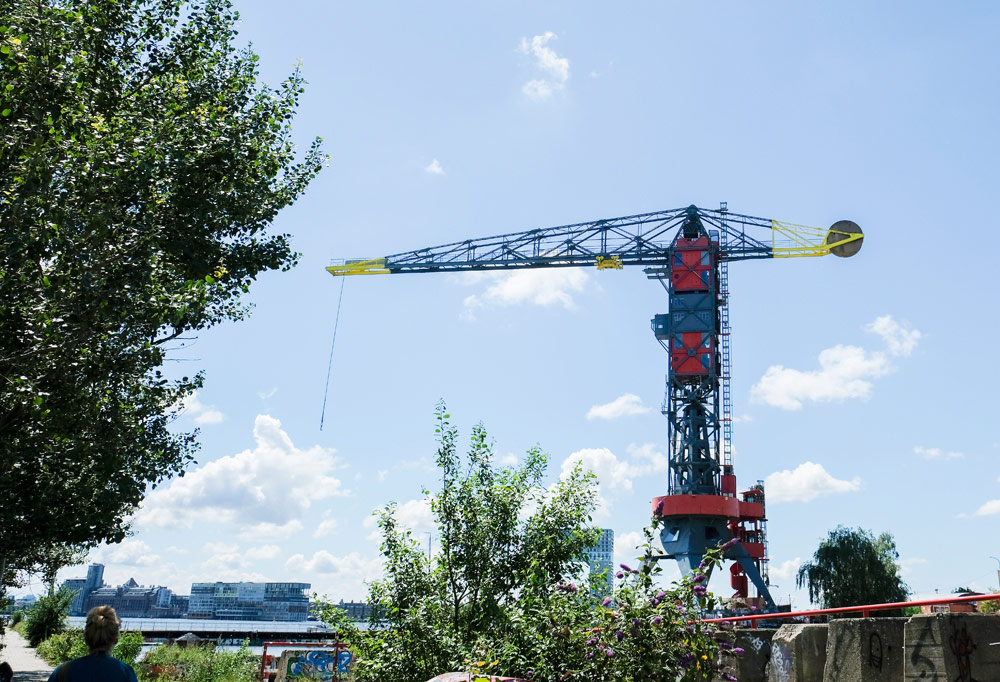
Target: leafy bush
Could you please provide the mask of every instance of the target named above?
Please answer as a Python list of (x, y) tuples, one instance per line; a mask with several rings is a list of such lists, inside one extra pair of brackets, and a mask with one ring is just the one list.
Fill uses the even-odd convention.
[(203, 646), (185, 647), (174, 645), (161, 645), (151, 650), (137, 666), (140, 679), (144, 682), (254, 682), (259, 671), (260, 659), (249, 650), (248, 643), (244, 642), (238, 651), (222, 651)]
[(57, 666), (65, 662), (82, 656), (86, 656), (89, 652), (84, 640), (84, 633), (82, 629), (71, 629), (53, 635), (37, 646), (36, 653), (51, 665)]
[[(393, 504), (379, 514), (385, 570), (384, 578), (370, 586), (371, 619), (368, 630), (361, 630), (334, 604), (322, 604), (319, 617), (338, 629), (355, 654), (353, 673), (356, 682), (422, 682), (444, 672), (466, 670), (474, 678), (503, 674), (544, 682), (571, 679), (575, 682), (732, 680), (726, 657), (742, 653), (730, 646), (726, 632), (694, 621), (703, 610), (716, 608), (717, 602), (702, 586), (708, 573), (721, 562), (721, 549), (708, 554), (698, 573), (667, 587), (656, 584), (662, 570), (649, 547), (657, 524), (647, 530), (647, 551), (637, 569), (621, 566), (614, 595), (601, 599), (579, 583), (584, 549), (595, 544), (599, 533), (587, 527), (596, 499), (594, 476), (576, 470), (549, 491), (541, 485), (547, 460), (533, 448), (519, 467), (494, 469), (490, 444), (482, 426), (475, 427), (466, 464), (455, 454), (456, 432), (440, 404), (437, 412), (442, 490), (429, 499), (441, 539), (440, 552), (431, 560), (397, 521)], [(604, 576), (592, 578), (607, 585)], [(535, 510), (526, 519), (524, 509)]]
[(74, 591), (62, 589), (51, 594), (41, 597), (28, 612), (25, 619), (25, 634), (31, 647), (36, 647), (54, 634), (62, 632), (65, 628), (65, 620), (69, 612), (70, 604), (74, 595)]
[(141, 652), (144, 641), (142, 633), (138, 631), (125, 631), (120, 634), (119, 640), (112, 653), (115, 658), (129, 665), (134, 665), (136, 660)]
[(24, 617), (24, 613), (21, 609), (13, 612), (10, 618), (9, 624), (12, 628), (22, 621)]

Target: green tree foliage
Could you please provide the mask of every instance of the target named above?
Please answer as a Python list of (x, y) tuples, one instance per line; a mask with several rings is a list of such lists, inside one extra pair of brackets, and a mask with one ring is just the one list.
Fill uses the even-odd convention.
[[(898, 555), (892, 534), (885, 532), (876, 537), (869, 531), (838, 526), (821, 542), (812, 559), (799, 568), (796, 581), (798, 587), (808, 586), (810, 600), (824, 609), (859, 605), (902, 602), (908, 597), (909, 589), (899, 576)], [(893, 615), (888, 612), (875, 612), (875, 615)]]
[[(384, 578), (370, 585), (371, 618), (368, 630), (359, 630), (335, 604), (321, 605), (320, 618), (338, 627), (356, 656), (352, 673), (356, 682), (423, 682), (443, 672), (465, 670), (472, 673), (514, 675), (536, 680), (688, 680), (729, 679), (719, 651), (729, 651), (725, 636), (702, 624), (688, 624), (689, 614), (717, 605), (711, 595), (697, 598), (704, 576), (692, 576), (673, 588), (662, 590), (655, 582), (660, 570), (649, 549), (639, 568), (622, 567), (615, 596), (602, 602), (581, 581), (585, 548), (595, 545), (600, 532), (588, 526), (596, 501), (596, 480), (577, 468), (548, 490), (543, 485), (547, 458), (535, 447), (515, 467), (495, 467), (491, 443), (483, 426), (474, 427), (467, 455), (458, 453), (458, 434), (442, 404), (436, 414), (442, 489), (428, 496), (440, 539), (439, 552), (429, 558), (391, 504), (377, 515), (383, 538)], [(718, 551), (704, 565), (706, 573), (719, 562)]]
[(37, 600), (28, 612), (25, 621), (25, 627), (26, 637), (30, 646), (36, 647), (49, 638), (65, 630), (65, 622), (68, 615), (74, 592), (63, 589), (64, 590), (53, 591)]
[(238, 16), (226, 0), (24, 0), (4, 5), (0, 23), (0, 413), (0, 582), (8, 582), (11, 569), (36, 568), (48, 546), (120, 541), (147, 487), (181, 471), (194, 454), (196, 434), (167, 430), (183, 399), (202, 384), (201, 374), (169, 380), (160, 369), (169, 352), (198, 330), (247, 314), (241, 296), (262, 272), (291, 267), (296, 259), (287, 235), (266, 232), (277, 212), (297, 198), (325, 160), (316, 140), (301, 161), (297, 161), (289, 127), (304, 84), (297, 70), (275, 90), (258, 84), (257, 55), (233, 45)]

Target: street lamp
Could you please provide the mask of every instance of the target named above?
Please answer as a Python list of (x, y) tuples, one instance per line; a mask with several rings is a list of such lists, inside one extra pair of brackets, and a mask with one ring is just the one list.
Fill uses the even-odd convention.
[(1000, 559), (991, 556), (990, 558), (994, 559), (998, 564), (998, 569), (997, 573), (998, 577), (998, 588), (1000, 588)]

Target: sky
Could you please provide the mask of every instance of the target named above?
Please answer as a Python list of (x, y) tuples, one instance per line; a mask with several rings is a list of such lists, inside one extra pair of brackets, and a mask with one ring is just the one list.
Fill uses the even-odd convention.
[[(323, 269), (334, 258), (371, 257), (508, 232), (695, 205), (822, 227), (844, 218), (859, 222), (867, 235), (859, 256), (737, 262), (730, 267), (735, 465), (741, 488), (762, 479), (766, 486), (771, 582), (777, 601), (809, 606), (793, 575), (836, 525), (893, 533), (904, 579), (917, 597), (962, 587), (994, 591), (1000, 554), (1000, 438), (996, 431), (998, 301), (985, 236), (997, 228), (993, 202), (1000, 175), (995, 3), (599, 2), (238, 2), (241, 41), (253, 43), (263, 80), (276, 86), (299, 62), (308, 85), (293, 127), (301, 149), (320, 135), (331, 161), (299, 201), (276, 217), (273, 230), (290, 233), (302, 259), (293, 271), (262, 276), (248, 299), (256, 306), (251, 319), (207, 330), (170, 362), (169, 372), (205, 371), (206, 382), (175, 427), (200, 430), (201, 450), (186, 474), (149, 493), (126, 542), (93, 551), (111, 585), (134, 579), (187, 594), (194, 580), (301, 580), (332, 599), (361, 600), (381, 568), (372, 511), (394, 500), (419, 541), (437, 544), (422, 489), (436, 486), (434, 405), (443, 398), (466, 443), (472, 425), (482, 421), (495, 443), (498, 462), (510, 464), (536, 443), (548, 454), (550, 484), (579, 461), (599, 475), (601, 503), (594, 522), (616, 530), (618, 560), (632, 558), (654, 496), (666, 494), (666, 420), (660, 413), (667, 357), (651, 333), (648, 320), (667, 309), (666, 293), (637, 268), (527, 271), (484, 275), (422, 274), (334, 279)], [(344, 287), (322, 431), (320, 421), (341, 283)]]

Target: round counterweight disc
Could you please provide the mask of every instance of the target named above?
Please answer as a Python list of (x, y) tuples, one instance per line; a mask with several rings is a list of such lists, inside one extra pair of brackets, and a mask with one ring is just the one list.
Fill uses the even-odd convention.
[(855, 222), (848, 220), (840, 220), (833, 224), (829, 229), (825, 244), (836, 244), (851, 235), (857, 234), (862, 235), (862, 237), (856, 240), (834, 246), (829, 250), (835, 255), (841, 257), (849, 257), (854, 255), (860, 251), (863, 242), (863, 233), (860, 227)]

